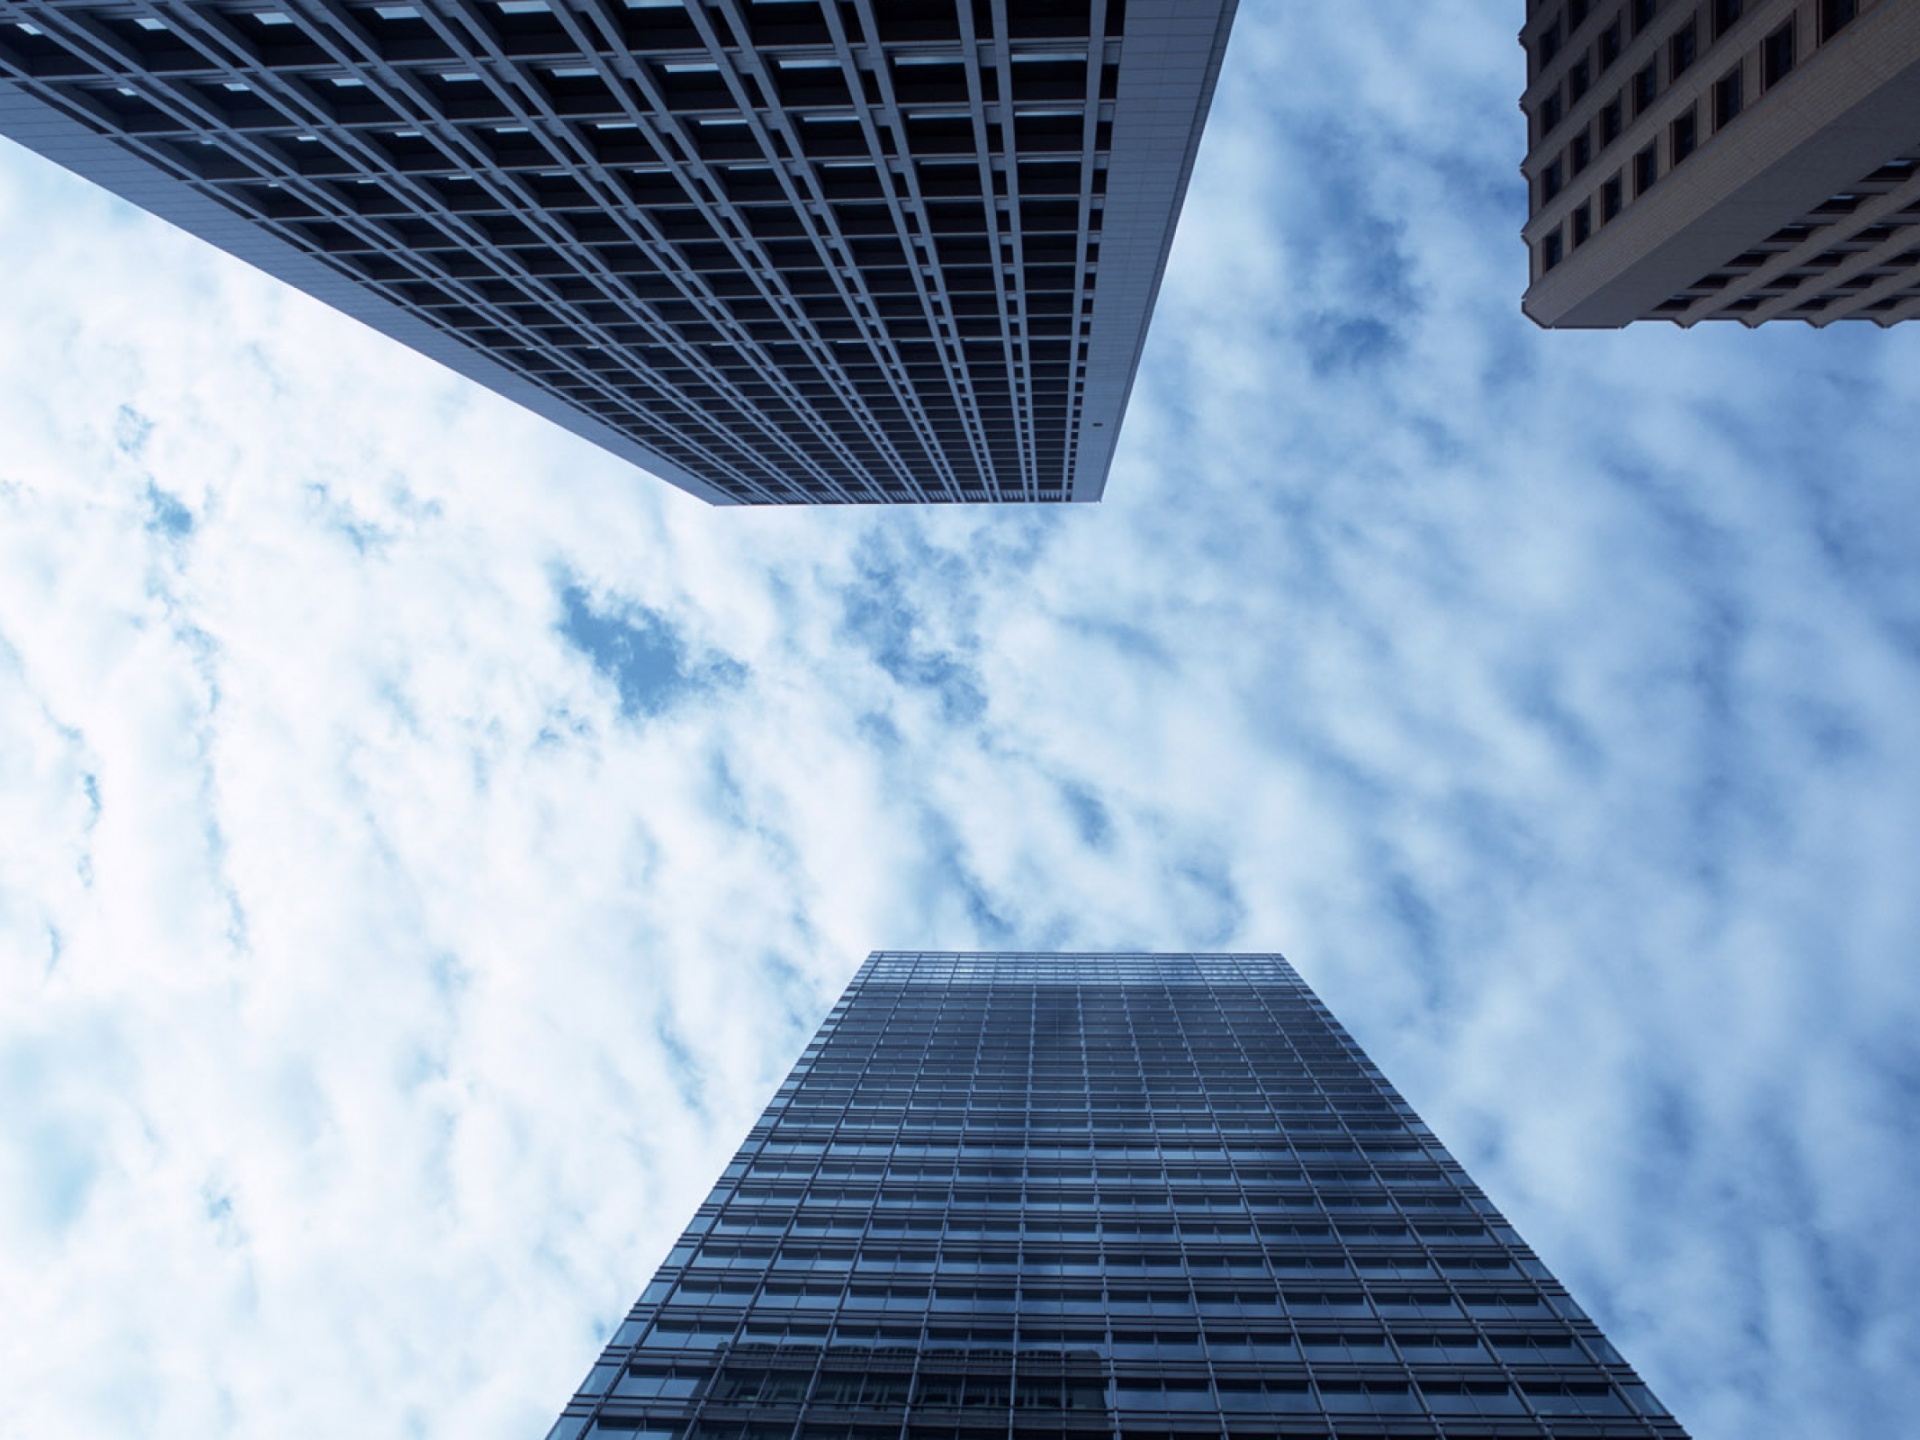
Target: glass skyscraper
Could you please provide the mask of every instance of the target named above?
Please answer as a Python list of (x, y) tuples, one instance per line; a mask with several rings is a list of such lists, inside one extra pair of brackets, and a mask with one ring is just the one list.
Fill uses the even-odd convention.
[(554, 1428), (550, 1440), (597, 1436), (730, 1440), (969, 1440), (1083, 1437), (1684, 1437), (1678, 1425), (1280, 956), (875, 953), (860, 970)]
[(0, 132), (693, 493), (719, 503), (1059, 502), (1100, 498), (1232, 19), (1230, 0), (0, 0)]

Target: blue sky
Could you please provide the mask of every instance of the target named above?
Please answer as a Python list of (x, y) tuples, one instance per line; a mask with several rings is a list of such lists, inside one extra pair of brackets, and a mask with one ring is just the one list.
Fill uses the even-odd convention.
[(1896, 1435), (1920, 1405), (1920, 1105), (1920, 566), (1920, 331), (1789, 328), (1542, 335), (1521, 319), (1517, 5), (1248, 6), (1238, 27), (1105, 504), (1068, 511), (763, 513), (707, 509), (6, 144), (0, 147), (0, 958), (0, 1434), (500, 1436), (540, 1434), (843, 982), (871, 947), (1284, 950), (1700, 1439)]

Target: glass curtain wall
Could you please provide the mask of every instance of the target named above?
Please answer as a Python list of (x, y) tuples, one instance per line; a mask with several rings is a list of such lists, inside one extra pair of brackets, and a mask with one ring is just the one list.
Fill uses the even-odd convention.
[(862, 967), (552, 1432), (553, 1440), (599, 1435), (774, 1440), (984, 1440), (988, 1437), (1187, 1436), (1683, 1437), (1682, 1430), (1280, 956), (875, 954)]

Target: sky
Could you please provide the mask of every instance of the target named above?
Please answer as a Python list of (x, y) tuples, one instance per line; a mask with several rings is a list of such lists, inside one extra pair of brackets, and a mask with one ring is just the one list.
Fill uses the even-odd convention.
[(1920, 327), (1540, 333), (1523, 319), (1519, 6), (1385, 0), (1370, 5), (1242, 7), (1104, 503), (1089, 508), (769, 511), (709, 508), (5, 142), (0, 142), (0, 1286), (0, 1436), (540, 1436), (862, 957), (873, 948), (1279, 950), (1288, 956), (1699, 1440), (1899, 1435), (1920, 1410), (1920, 591)]

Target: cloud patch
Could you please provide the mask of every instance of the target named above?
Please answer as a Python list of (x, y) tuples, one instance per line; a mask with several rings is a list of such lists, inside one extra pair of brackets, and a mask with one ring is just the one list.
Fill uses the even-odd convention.
[(740, 661), (720, 653), (695, 656), (685, 638), (662, 613), (632, 602), (599, 601), (581, 584), (567, 579), (559, 586), (559, 635), (616, 688), (622, 714), (630, 720), (657, 717), (687, 700), (737, 687), (745, 681), (748, 671)]

